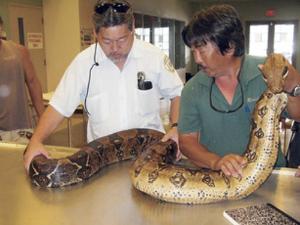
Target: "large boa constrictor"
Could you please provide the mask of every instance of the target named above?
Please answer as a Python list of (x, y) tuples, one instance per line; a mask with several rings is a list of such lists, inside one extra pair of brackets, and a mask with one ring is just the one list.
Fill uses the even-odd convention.
[(181, 167), (172, 163), (175, 159), (176, 145), (173, 141), (161, 142), (162, 133), (147, 129), (135, 129), (119, 132), (93, 141), (82, 148), (74, 154), (65, 158), (57, 159), (48, 159), (41, 155), (34, 158), (30, 165), (29, 175), (33, 183), (42, 187), (59, 187), (77, 183), (87, 179), (107, 165), (116, 162), (137, 157), (130, 171), (132, 182), (137, 189), (159, 199), (170, 202), (197, 204), (244, 198), (256, 190), (270, 175), (277, 158), (279, 143), (279, 117), (287, 103), (287, 95), (282, 92), (285, 75), (287, 71), (287, 61), (282, 55), (272, 54), (267, 58), (262, 71), (267, 82), (268, 87), (257, 103), (253, 115), (253, 124), (249, 144), (243, 156), (249, 162), (243, 170), (243, 177), (239, 179), (225, 176), (223, 172), (204, 169), (194, 169)]

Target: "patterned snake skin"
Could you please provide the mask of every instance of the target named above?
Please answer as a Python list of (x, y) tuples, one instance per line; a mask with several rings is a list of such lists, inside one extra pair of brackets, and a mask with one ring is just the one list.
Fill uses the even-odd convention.
[(159, 142), (163, 135), (163, 133), (154, 130), (146, 129), (132, 129), (130, 130), (122, 131), (108, 136), (97, 139), (91, 142), (72, 155), (65, 158), (55, 159), (47, 159), (45, 156), (41, 155), (36, 156), (32, 161), (29, 168), (29, 176), (34, 184), (41, 187), (60, 187), (81, 182), (88, 179), (102, 168), (110, 164), (120, 161), (135, 158), (144, 150), (146, 150), (149, 146)]
[(282, 55), (276, 54), (272, 54), (266, 59), (263, 70), (264, 76), (267, 82), (268, 87), (256, 104), (252, 117), (253, 121), (251, 136), (246, 150), (243, 155), (248, 162), (247, 166), (243, 170), (243, 178), (239, 179), (225, 176), (223, 172), (204, 169), (193, 169), (183, 168), (173, 165), (169, 165), (162, 160), (152, 159), (152, 154), (148, 150), (141, 155), (134, 163), (131, 175), (133, 185), (138, 189), (154, 197), (165, 201), (178, 203), (199, 204), (228, 200), (240, 199), (249, 195), (257, 189), (270, 175), (277, 158), (279, 143), (279, 118), (287, 103), (287, 95), (282, 92), (284, 82), (287, 72), (287, 61)]
[(139, 190), (161, 200), (178, 203), (199, 204), (244, 198), (256, 190), (270, 175), (277, 158), (279, 143), (279, 118), (287, 103), (287, 95), (282, 92), (284, 80), (287, 70), (287, 61), (282, 55), (272, 54), (266, 60), (263, 70), (264, 77), (267, 81), (268, 88), (257, 103), (253, 115), (253, 124), (248, 147), (243, 155), (249, 164), (243, 170), (243, 178), (239, 179), (225, 176), (222, 172), (202, 168), (196, 169), (186, 168), (173, 164), (176, 153), (176, 143), (172, 141), (161, 143), (162, 133), (147, 129), (135, 129), (119, 132), (93, 141), (71, 156), (60, 159), (48, 159), (41, 155), (34, 158), (30, 165), (29, 175), (33, 183), (42, 187), (60, 187), (81, 182), (87, 179), (107, 165), (116, 162), (137, 157), (130, 171), (133, 186)]

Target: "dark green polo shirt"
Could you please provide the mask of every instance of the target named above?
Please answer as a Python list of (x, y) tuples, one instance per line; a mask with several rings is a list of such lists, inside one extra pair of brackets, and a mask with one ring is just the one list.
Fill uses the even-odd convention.
[[(251, 128), (251, 117), (256, 102), (267, 87), (261, 73), (257, 66), (265, 61), (263, 57), (245, 56), (240, 75), (240, 84), (242, 88), (237, 87), (232, 104), (230, 106), (216, 85), (212, 85), (212, 91), (210, 97), (210, 90), (212, 83), (212, 79), (207, 76), (202, 72), (197, 73), (193, 78), (186, 83), (181, 96), (179, 124), (178, 128), (180, 133), (200, 132), (201, 136), (200, 139), (201, 143), (211, 151), (221, 156), (231, 153), (238, 154), (242, 154), (246, 149), (249, 139)], [(210, 104), (210, 98), (215, 108), (226, 111), (238, 108), (242, 102), (242, 92), (243, 90), (244, 102), (242, 107), (235, 112), (231, 113), (222, 113), (214, 111)], [(277, 166), (284, 166), (285, 164), (283, 156), (281, 152), (277, 162)]]

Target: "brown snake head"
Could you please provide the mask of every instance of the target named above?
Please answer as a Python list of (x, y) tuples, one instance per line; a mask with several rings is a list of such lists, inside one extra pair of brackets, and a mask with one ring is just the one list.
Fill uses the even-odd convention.
[(288, 65), (289, 65), (288, 61), (282, 54), (272, 53), (267, 57), (265, 62), (264, 65), (260, 65), (259, 68), (262, 72), (267, 84), (269, 90), (273, 93), (279, 93), (283, 91), (284, 83), (286, 77), (288, 73)]

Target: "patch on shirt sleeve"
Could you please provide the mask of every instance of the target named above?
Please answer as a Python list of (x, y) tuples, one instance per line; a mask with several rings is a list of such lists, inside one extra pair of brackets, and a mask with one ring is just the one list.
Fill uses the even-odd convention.
[(164, 57), (164, 66), (167, 71), (174, 73), (175, 71), (175, 69), (168, 56), (166, 54)]

